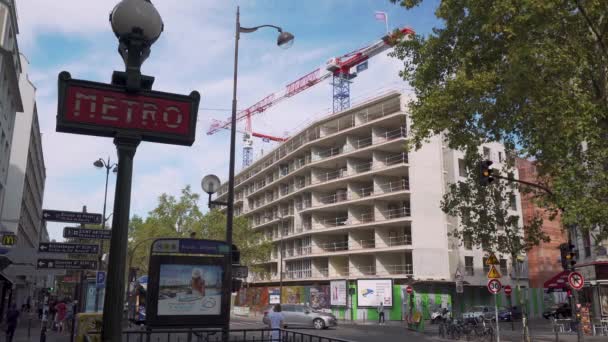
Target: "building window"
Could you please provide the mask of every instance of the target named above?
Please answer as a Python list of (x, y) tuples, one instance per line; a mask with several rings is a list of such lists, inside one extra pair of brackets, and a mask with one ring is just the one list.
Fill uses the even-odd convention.
[(491, 158), (491, 150), (489, 148), (485, 147), (483, 147), (483, 154), (484, 158), (490, 160)]
[(517, 197), (513, 194), (511, 194), (510, 197), (510, 209), (513, 210), (517, 210)]
[(507, 260), (505, 259), (501, 259), (499, 260), (500, 266), (500, 272), (503, 276), (507, 274), (508, 273), (508, 269)]
[(590, 234), (588, 233), (583, 233), (583, 243), (585, 256), (586, 258), (591, 256), (591, 243)]
[(459, 175), (462, 177), (466, 177), (467, 175), (466, 165), (464, 160), (462, 159), (458, 159)]
[(482, 260), (483, 265), (483, 269), (484, 273), (488, 273), (490, 271), (490, 267), (491, 266), (487, 265), (487, 259), (488, 259), (487, 257), (483, 257)]
[(465, 256), (465, 275), (470, 276), (474, 276), (474, 260), (472, 256)]
[(472, 238), (470, 234), (464, 234), (463, 236), (463, 240), (464, 248), (467, 250), (472, 250)]

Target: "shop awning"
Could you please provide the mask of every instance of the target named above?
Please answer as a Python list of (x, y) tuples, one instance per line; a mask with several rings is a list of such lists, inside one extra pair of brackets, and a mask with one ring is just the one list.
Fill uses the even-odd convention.
[(544, 283), (544, 288), (548, 289), (557, 290), (561, 290), (567, 288), (567, 284), (569, 272), (567, 271), (562, 271), (551, 278), (545, 282)]

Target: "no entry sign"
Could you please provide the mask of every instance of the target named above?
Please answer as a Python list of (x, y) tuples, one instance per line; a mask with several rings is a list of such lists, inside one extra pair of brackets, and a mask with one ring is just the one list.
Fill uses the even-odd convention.
[(412, 294), (413, 292), (413, 288), (412, 286), (408, 286), (406, 290), (407, 294)]
[(510, 296), (512, 292), (512, 289), (510, 285), (506, 285), (505, 287), (504, 285), (504, 291), (505, 295)]
[(191, 146), (194, 142), (198, 108), (200, 97), (199, 92), (193, 91), (189, 96), (149, 90), (141, 90), (135, 94), (126, 92), (124, 87), (115, 85), (82, 80), (72, 79), (68, 72), (62, 72), (59, 76), (59, 94), (56, 132), (62, 132), (111, 137), (119, 133), (141, 136), (142, 140), (147, 141)]
[(497, 279), (490, 279), (487, 284), (487, 287), (490, 293), (495, 294), (496, 294), (501, 291), (502, 286), (501, 282)]
[(568, 282), (571, 288), (575, 290), (581, 290), (584, 285), (584, 277), (578, 272), (571, 272), (568, 277)]

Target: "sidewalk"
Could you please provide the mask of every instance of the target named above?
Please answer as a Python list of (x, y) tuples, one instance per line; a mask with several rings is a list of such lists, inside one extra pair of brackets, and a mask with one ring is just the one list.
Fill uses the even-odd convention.
[[(13, 340), (13, 342), (40, 342), (40, 334), (41, 326), (40, 322), (37, 317), (33, 317), (30, 322), (29, 316), (21, 318)], [(60, 334), (56, 332), (51, 331), (47, 331), (46, 342), (69, 342), (70, 338), (69, 334)], [(6, 331), (2, 330), (0, 340), (5, 342), (5, 332)], [(28, 330), (30, 335), (28, 338)]]

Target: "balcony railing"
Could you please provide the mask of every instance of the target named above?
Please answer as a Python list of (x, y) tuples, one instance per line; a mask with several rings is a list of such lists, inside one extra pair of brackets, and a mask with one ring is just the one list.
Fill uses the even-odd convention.
[(312, 269), (298, 270), (294, 270), (285, 272), (285, 278), (293, 280), (299, 279), (318, 278), (332, 278), (355, 277), (363, 275), (368, 276), (393, 276), (398, 275), (405, 276), (409, 276), (413, 275), (413, 264), (395, 264), (393, 265), (380, 265), (380, 270), (374, 265), (368, 265), (353, 267), (345, 267), (342, 269), (334, 269), (335, 272), (331, 275), (329, 273), (329, 269), (324, 268), (314, 271)]
[(353, 218), (349, 220), (348, 217), (342, 216), (331, 218), (325, 218), (319, 221), (315, 224), (313, 224), (313, 229), (320, 229), (340, 226), (360, 224), (375, 222), (379, 222), (401, 218), (407, 217), (411, 216), (409, 207), (400, 207), (402, 208), (397, 208), (380, 211), (384, 218), (380, 217), (376, 218), (373, 212), (364, 213), (360, 214), (358, 218)]

